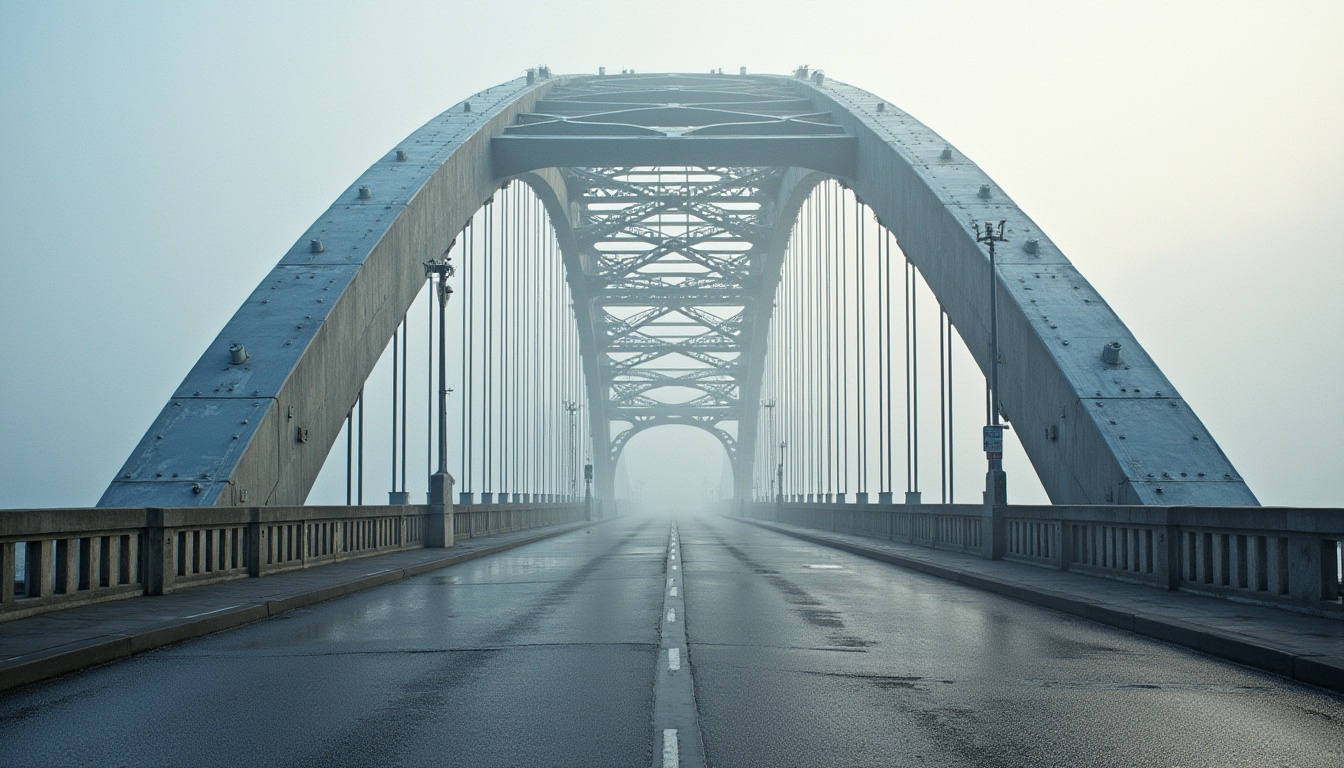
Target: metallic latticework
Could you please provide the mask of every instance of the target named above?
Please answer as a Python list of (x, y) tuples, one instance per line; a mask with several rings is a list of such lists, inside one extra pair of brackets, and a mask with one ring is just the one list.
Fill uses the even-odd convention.
[[(746, 354), (767, 322), (774, 276), (768, 252), (778, 227), (787, 231), (791, 221), (777, 221), (783, 168), (670, 164), (621, 167), (566, 167), (562, 172), (570, 201), (577, 207), (572, 237), (579, 256), (580, 273), (569, 278), (575, 301), (583, 304), (596, 365), (590, 368), (595, 440), (605, 437), (609, 452), (599, 473), (607, 477), (628, 441), (644, 429), (677, 423), (707, 430), (720, 441), (740, 478), (738, 435), (756, 419), (754, 398), (744, 410), (744, 391), (759, 385), (759, 356)], [(591, 143), (617, 147), (630, 138), (683, 145), (707, 137), (765, 138), (844, 137), (845, 131), (788, 84), (771, 78), (659, 75), (591, 79), (558, 87), (505, 131), (506, 137), (587, 139)]]

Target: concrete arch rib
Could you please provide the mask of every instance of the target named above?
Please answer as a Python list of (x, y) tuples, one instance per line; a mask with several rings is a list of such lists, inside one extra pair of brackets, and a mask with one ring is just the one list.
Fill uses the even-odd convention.
[[(976, 241), (971, 223), (1006, 220), (1010, 239), (998, 256), (1001, 410), (1009, 419), (1054, 504), (1257, 505), (1256, 499), (1201, 422), (1111, 308), (1042, 231), (985, 173), (917, 120), (863, 90), (828, 79), (822, 86), (800, 80), (797, 86), (858, 138), (858, 155), (850, 185), (887, 226), (945, 308), (982, 370), (989, 371), (988, 253)], [(1120, 342), (1124, 357), (1119, 365), (1107, 365), (1100, 356), (1104, 345)]]
[[(99, 506), (205, 506), (302, 504), (342, 426), (342, 420), (399, 323), (425, 282), (422, 262), (442, 256), (470, 218), (499, 187), (491, 162), (490, 140), (536, 103), (559, 80), (543, 80), (530, 84), (521, 77), (472, 96), (425, 124), (361, 175), (296, 243), (244, 303), (191, 370), (99, 501)], [(243, 344), (250, 358), (231, 365), (230, 345)]]

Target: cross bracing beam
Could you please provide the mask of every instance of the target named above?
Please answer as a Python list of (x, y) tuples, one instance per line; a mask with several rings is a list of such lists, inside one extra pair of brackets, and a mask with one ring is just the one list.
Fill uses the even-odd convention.
[[(357, 179), (283, 257), (192, 369), (100, 501), (105, 506), (301, 504), (367, 375), (425, 280), (421, 263), (442, 256), (476, 210), (509, 178), (521, 177), (540, 194), (558, 231), (581, 338), (599, 491), (610, 492), (613, 462), (633, 435), (664, 423), (697, 426), (720, 438), (734, 463), (740, 488), (750, 480), (762, 361), (788, 228), (812, 185), (825, 176), (838, 178), (863, 198), (927, 281), (983, 371), (998, 366), (1002, 404), (1051, 498), (1058, 503), (1254, 504), (1254, 498), (1216, 443), (1126, 327), (1046, 235), (982, 171), (925, 126), (871, 94), (831, 79), (820, 83), (786, 76), (658, 75), (518, 79), (475, 95), (424, 125)], [(653, 404), (646, 389), (634, 414), (607, 407), (617, 376), (675, 353), (726, 374), (706, 395), (716, 405)], [(671, 340), (638, 333), (609, 337), (605, 309), (622, 306), (661, 306), (679, 312), (702, 329)], [(970, 223), (1005, 220), (1018, 246), (1004, 249), (994, 276)], [(1001, 356), (990, 362), (985, 296), (991, 279), (999, 284)], [(1127, 356), (1119, 368), (1099, 362), (1102, 345), (1121, 341)], [(677, 386), (703, 387), (705, 380), (671, 367), (658, 372)], [(716, 305), (739, 307), (740, 320), (687, 312)], [(251, 356), (239, 366), (229, 363), (229, 346), (245, 342)]]

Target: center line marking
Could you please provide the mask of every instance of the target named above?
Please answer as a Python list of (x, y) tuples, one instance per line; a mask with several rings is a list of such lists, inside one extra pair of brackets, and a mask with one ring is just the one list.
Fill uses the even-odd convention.
[(680, 655), (680, 648), (668, 648), (668, 663), (669, 671), (675, 672), (680, 670), (681, 666)]
[(676, 617), (675, 610), (669, 609), (666, 615), (666, 618), (669, 623), (676, 621)]
[(663, 729), (663, 768), (679, 768), (679, 761), (677, 737), (677, 729)]
[(668, 581), (668, 585), (669, 587), (674, 585), (675, 581), (673, 578), (669, 578)]
[(671, 597), (676, 597), (678, 594), (678, 589), (676, 586), (672, 586), (669, 593)]

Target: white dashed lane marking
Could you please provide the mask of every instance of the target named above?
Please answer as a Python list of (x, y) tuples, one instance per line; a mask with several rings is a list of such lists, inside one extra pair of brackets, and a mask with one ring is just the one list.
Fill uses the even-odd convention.
[[(663, 768), (706, 768), (693, 690), (693, 672), (689, 657), (684, 598), (677, 582), (679, 545), (677, 526), (671, 525), (664, 558), (661, 564), (666, 570), (667, 586), (663, 597), (662, 620), (659, 631), (659, 661), (654, 691), (654, 715), (653, 722), (655, 743), (661, 733)], [(660, 764), (655, 750), (653, 768)]]
[(677, 739), (677, 729), (663, 729), (663, 737), (662, 764), (663, 768), (679, 768), (678, 742)]

